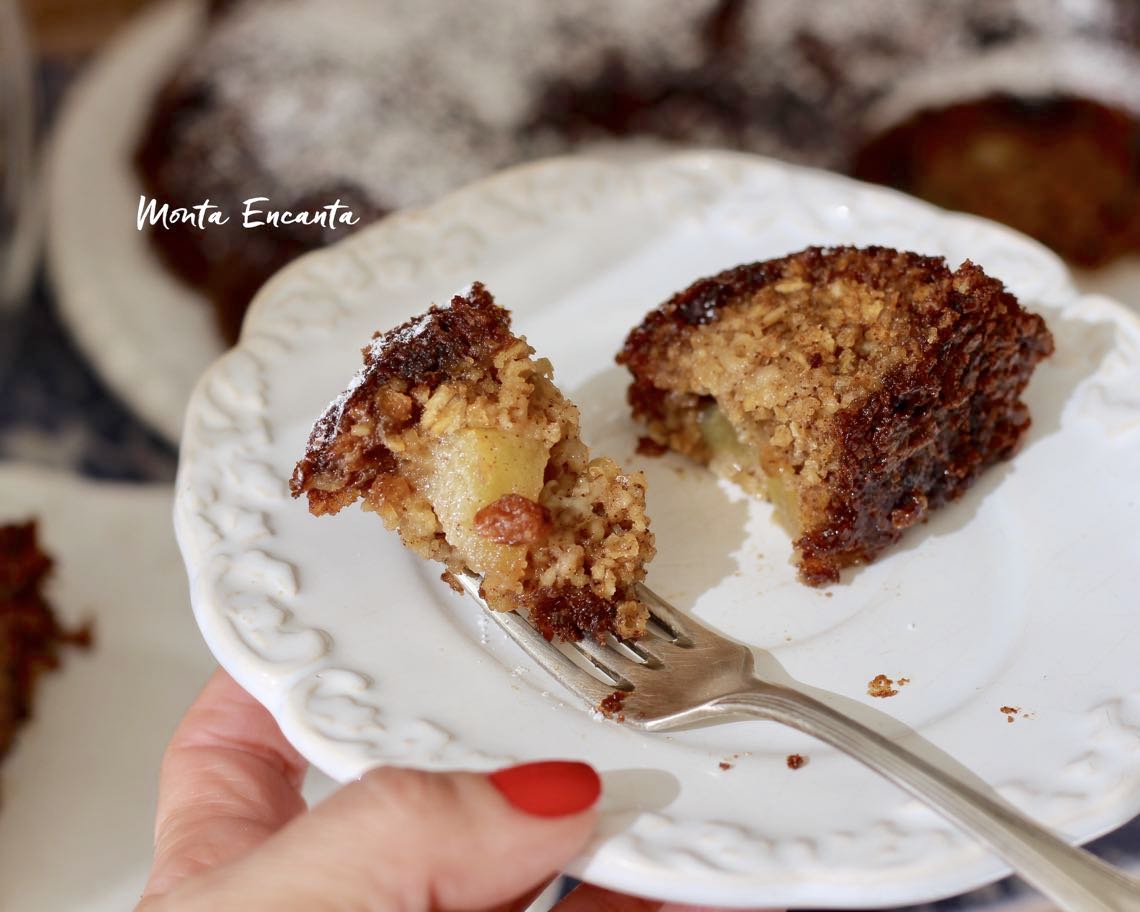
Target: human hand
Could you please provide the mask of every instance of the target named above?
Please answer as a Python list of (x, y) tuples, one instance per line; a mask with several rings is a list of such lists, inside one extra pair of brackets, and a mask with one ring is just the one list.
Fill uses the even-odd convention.
[[(137, 912), (155, 912), (232, 909), (317, 912), (336, 909), (522, 909), (587, 842), (594, 828), (600, 781), (591, 767), (577, 763), (530, 764), (487, 775), (468, 773), (430, 773), (394, 768), (374, 769), (308, 811), (299, 792), (307, 764), (285, 739), (270, 714), (224, 672), (218, 671), (185, 716), (167, 749), (161, 771), (153, 868)], [(558, 906), (559, 912), (645, 912), (666, 908), (663, 903), (626, 897), (583, 884)]]

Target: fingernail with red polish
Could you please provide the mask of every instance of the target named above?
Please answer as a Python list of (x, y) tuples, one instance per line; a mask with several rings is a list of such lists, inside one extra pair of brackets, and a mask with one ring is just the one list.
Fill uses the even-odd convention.
[(586, 810), (596, 802), (601, 792), (601, 781), (595, 770), (585, 763), (566, 761), (544, 761), (524, 764), (500, 770), (489, 775), (490, 781), (513, 806), (531, 815), (554, 818), (576, 814)]

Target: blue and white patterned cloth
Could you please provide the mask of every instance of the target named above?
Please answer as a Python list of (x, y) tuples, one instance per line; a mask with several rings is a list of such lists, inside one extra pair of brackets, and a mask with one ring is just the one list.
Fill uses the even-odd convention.
[(32, 463), (103, 479), (135, 481), (173, 481), (177, 457), (176, 450), (144, 426), (105, 387), (74, 346), (57, 318), (44, 282), (39, 281), (24, 309), (0, 322), (0, 334), (6, 336), (5, 349), (12, 349), (9, 364), (0, 364), (0, 460)]

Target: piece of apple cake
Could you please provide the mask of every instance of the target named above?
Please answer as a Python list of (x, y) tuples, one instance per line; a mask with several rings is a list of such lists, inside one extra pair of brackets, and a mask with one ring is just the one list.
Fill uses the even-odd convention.
[(623, 471), (611, 458), (592, 458), (579, 436), (578, 411), (553, 385), (551, 364), (510, 331), (510, 316), (478, 282), (444, 305), (375, 338), (363, 351), (364, 367), (314, 425), (305, 456), (297, 464), (290, 486), (295, 497), (305, 493), (312, 514), (331, 514), (361, 498), (363, 508), (377, 513), (414, 553), (446, 564), (444, 579), (467, 568), (482, 576), (482, 593), (493, 609), (523, 609), (546, 638), (603, 638), (609, 630), (625, 638), (642, 634), (649, 612), (634, 591), (655, 551), (645, 507), (645, 480), (641, 473)]
[(984, 468), (1013, 454), (1031, 420), (1019, 397), (1037, 363), (1052, 352), (1053, 340), (1041, 317), (1024, 310), (1002, 284), (968, 261), (952, 272), (943, 259), (883, 248), (811, 248), (783, 258), (740, 266), (698, 281), (651, 312), (629, 335), (617, 359), (634, 375), (628, 396), (635, 417), (645, 424), (650, 440), (685, 454), (773, 502), (777, 520), (791, 531), (801, 580), (813, 586), (835, 581), (844, 566), (870, 561), (937, 506), (962, 494)]

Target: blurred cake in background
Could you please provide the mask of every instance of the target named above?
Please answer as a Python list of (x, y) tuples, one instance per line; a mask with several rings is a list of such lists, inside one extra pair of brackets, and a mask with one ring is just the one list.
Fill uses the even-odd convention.
[(0, 524), (0, 761), (9, 750), (20, 725), (30, 717), (36, 680), (39, 675), (58, 666), (61, 646), (68, 644), (86, 647), (90, 642), (90, 630), (67, 631), (60, 625), (44, 595), (44, 582), (51, 569), (52, 559), (40, 549), (35, 522)]
[(225, 337), (235, 339), (248, 300), (266, 278), (296, 255), (346, 235), (314, 225), (248, 230), (239, 225), (242, 200), (267, 196), (276, 209), (313, 210), (339, 200), (367, 223), (394, 209), (423, 203), (475, 178), (516, 162), (616, 139), (737, 148), (849, 173), (1007, 222), (1037, 237), (1080, 264), (1099, 264), (1140, 245), (1140, 6), (1128, 0), (732, 0), (564, 0), (556, 4), (477, 0), (214, 0), (202, 35), (162, 89), (136, 155), (146, 194), (177, 207), (209, 200), (234, 216), (226, 226), (180, 226), (151, 232), (168, 265), (211, 297)]

